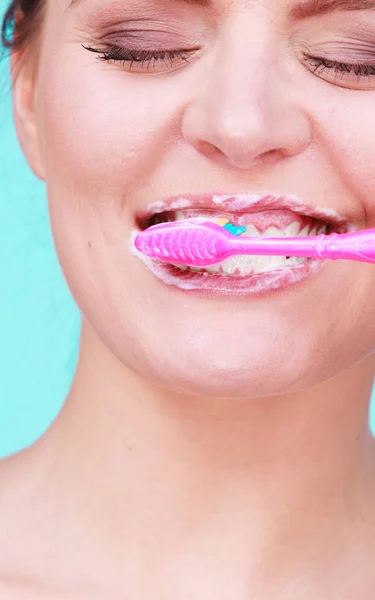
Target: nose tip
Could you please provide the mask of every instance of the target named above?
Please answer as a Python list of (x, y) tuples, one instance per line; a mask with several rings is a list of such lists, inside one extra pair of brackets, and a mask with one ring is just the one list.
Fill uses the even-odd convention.
[[(215, 118), (211, 111), (196, 118), (192, 113), (185, 123), (185, 140), (201, 154), (223, 165), (228, 165), (241, 169), (248, 169), (256, 165), (273, 165), (283, 158), (292, 156), (297, 154), (307, 147), (311, 140), (311, 130), (307, 119), (296, 111), (286, 111), (279, 117), (269, 114), (255, 120), (249, 118), (249, 114), (245, 115), (242, 121), (238, 120), (236, 124), (227, 122), (219, 115)], [(248, 112), (252, 111), (250, 106)]]
[(224, 165), (235, 167), (239, 169), (248, 169), (256, 165), (273, 165), (285, 157), (290, 157), (301, 152), (310, 144), (312, 137), (312, 126), (309, 116), (304, 110), (302, 100), (298, 98), (289, 81), (284, 84), (281, 75), (276, 74), (272, 82), (264, 78), (260, 80), (253, 77), (257, 83), (252, 86), (245, 79), (239, 68), (237, 74), (230, 73), (226, 79), (220, 72), (221, 94), (217, 94), (217, 86), (212, 85), (206, 86), (196, 93), (191, 102), (185, 109), (182, 126), (184, 139), (201, 154)]

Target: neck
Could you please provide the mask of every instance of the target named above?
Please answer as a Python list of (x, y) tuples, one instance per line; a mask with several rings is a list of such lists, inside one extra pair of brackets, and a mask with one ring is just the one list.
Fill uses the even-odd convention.
[[(66, 424), (71, 439), (71, 428), (79, 430), (78, 442), (88, 449), (91, 439), (95, 447), (100, 439), (101, 452), (104, 444), (109, 452), (118, 451), (122, 469), (124, 465), (124, 449), (153, 446), (153, 451), (172, 455), (197, 470), (214, 472), (219, 476), (232, 476), (226, 469), (239, 467), (249, 474), (273, 466), (294, 472), (299, 464), (305, 472), (307, 464), (323, 461), (325, 465), (345, 459), (347, 468), (367, 451), (371, 438), (368, 425), (368, 411), (373, 382), (374, 362), (373, 357), (323, 384), (301, 392), (257, 399), (212, 399), (177, 394), (158, 388), (125, 368), (108, 350), (87, 325), (83, 327), (80, 357), (71, 392), (58, 422), (60, 430)], [(114, 438), (119, 438), (126, 447), (114, 443)]]
[[(274, 545), (275, 535), (281, 540), (296, 540), (317, 532), (321, 543), (332, 549), (333, 530), (342, 526), (349, 506), (363, 504), (363, 497), (373, 503), (375, 499), (373, 442), (368, 427), (368, 407), (373, 380), (374, 364), (369, 359), (319, 387), (291, 395), (257, 399), (213, 399), (176, 395), (154, 387), (150, 383), (130, 372), (110, 354), (86, 323), (83, 330), (79, 363), (70, 395), (58, 419), (40, 443), (40, 450), (47, 445), (55, 448), (52, 469), (58, 469), (68, 481), (67, 487), (74, 485), (85, 490), (83, 498), (90, 496), (89, 510), (93, 525), (116, 516), (114, 526), (106, 522), (106, 535), (129, 540), (129, 527), (134, 534), (134, 523), (138, 522), (137, 536), (141, 539), (144, 534), (167, 537), (169, 548), (188, 536), (195, 527), (209, 529), (214, 537), (226, 535), (227, 544), (245, 544), (248, 550)], [(320, 526), (329, 513), (330, 530), (326, 525), (324, 537)], [(111, 507), (110, 514), (103, 511), (103, 506)], [(291, 515), (301, 515), (292, 522)]]

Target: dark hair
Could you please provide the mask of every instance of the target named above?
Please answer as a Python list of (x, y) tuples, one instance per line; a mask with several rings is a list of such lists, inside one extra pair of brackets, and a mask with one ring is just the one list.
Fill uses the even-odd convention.
[(43, 0), (12, 0), (5, 14), (1, 28), (1, 42), (4, 47), (13, 51), (26, 48), (27, 43), (33, 40), (35, 36), (41, 11)]

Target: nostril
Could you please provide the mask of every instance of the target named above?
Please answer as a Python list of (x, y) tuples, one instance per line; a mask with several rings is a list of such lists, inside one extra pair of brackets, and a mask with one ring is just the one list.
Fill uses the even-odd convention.
[(216, 146), (208, 142), (203, 141), (199, 141), (196, 146), (198, 150), (198, 151), (207, 156), (212, 157), (224, 158), (225, 156), (224, 152), (222, 151)]
[(259, 161), (263, 163), (265, 165), (271, 165), (275, 163), (280, 160), (283, 156), (282, 152), (278, 150), (271, 150), (264, 153), (259, 157)]

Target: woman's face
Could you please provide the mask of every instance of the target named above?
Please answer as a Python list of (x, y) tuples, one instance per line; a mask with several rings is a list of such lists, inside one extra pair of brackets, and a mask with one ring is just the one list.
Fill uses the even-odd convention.
[(372, 302), (375, 292), (375, 269), (370, 265), (340, 261), (320, 265), (260, 262), (256, 265), (257, 277), (247, 275), (255, 265), (232, 263), (232, 274), (206, 274), (164, 269), (143, 262), (131, 249), (133, 231), (157, 211), (169, 209), (169, 216), (174, 219), (176, 206), (184, 209), (179, 218), (202, 214), (256, 227), (268, 235), (283, 231), (314, 233), (313, 226), (349, 229), (375, 228), (375, 2), (305, 0), (199, 0), (74, 0), (48, 0), (35, 92), (36, 138), (24, 146), (32, 167), (47, 183), (52, 227), (62, 268), (80, 309), (107, 346), (130, 369), (169, 389), (215, 396), (256, 396), (289, 392), (315, 385), (367, 356), (375, 347), (375, 324)]

